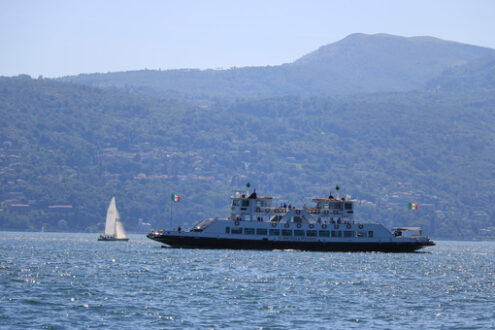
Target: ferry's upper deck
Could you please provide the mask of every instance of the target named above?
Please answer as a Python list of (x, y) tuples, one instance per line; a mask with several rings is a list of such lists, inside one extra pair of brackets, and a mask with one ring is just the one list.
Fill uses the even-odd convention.
[(301, 208), (297, 208), (291, 205), (283, 204), (276, 206), (272, 205), (273, 198), (258, 196), (255, 190), (249, 194), (249, 190), (244, 193), (237, 190), (231, 197), (232, 198), (230, 219), (241, 221), (265, 221), (278, 222), (282, 220), (296, 222), (339, 222), (352, 222), (354, 211), (354, 201), (343, 198), (334, 198), (331, 193), (329, 198), (315, 198), (311, 200), (316, 203), (312, 208), (305, 205)]

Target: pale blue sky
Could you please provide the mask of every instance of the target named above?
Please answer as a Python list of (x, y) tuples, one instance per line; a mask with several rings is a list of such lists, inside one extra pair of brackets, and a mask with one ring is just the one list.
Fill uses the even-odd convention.
[(448, 1), (441, 0), (387, 1), (383, 0), (367, 1), (274, 1), (266, 0), (232, 1), (135, 1), (115, 0), (53, 1), (0, 0), (0, 75), (10, 76), (25, 73), (34, 76), (43, 75), (49, 77), (83, 73), (136, 70), (141, 69), (208, 68), (275, 65), (290, 62), (319, 47), (339, 40), (352, 33), (387, 33), (405, 36), (429, 35), (449, 40), (495, 48), (495, 0)]

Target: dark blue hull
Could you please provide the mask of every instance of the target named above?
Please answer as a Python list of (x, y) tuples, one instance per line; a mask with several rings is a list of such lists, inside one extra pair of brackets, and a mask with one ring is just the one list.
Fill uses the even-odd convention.
[(128, 238), (116, 239), (118, 238), (108, 237), (100, 237), (99, 236), (98, 241), (127, 241), (129, 240)]
[(273, 250), (280, 249), (284, 250), (289, 249), (307, 251), (346, 252), (413, 252), (425, 247), (435, 245), (432, 241), (426, 243), (414, 242), (384, 242), (380, 243), (360, 242), (319, 242), (297, 241), (251, 240), (230, 239), (218, 238), (191, 237), (176, 235), (164, 235), (151, 233), (147, 235), (148, 238), (175, 248), (223, 249), (262, 250)]

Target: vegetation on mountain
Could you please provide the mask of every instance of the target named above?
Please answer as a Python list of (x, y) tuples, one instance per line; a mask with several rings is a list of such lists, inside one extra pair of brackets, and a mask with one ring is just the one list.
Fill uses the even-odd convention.
[(429, 89), (434, 89), (444, 91), (463, 91), (468, 90), (472, 92), (474, 90), (486, 90), (495, 89), (495, 56), (482, 57), (484, 58), (474, 60), (463, 65), (457, 65), (443, 72), (438, 76), (429, 81), (426, 86)]
[[(0, 79), (0, 229), (17, 230), (57, 230), (102, 231), (106, 208), (112, 195), (117, 195), (117, 202), (124, 224), (129, 231), (140, 230), (139, 219), (156, 227), (188, 226), (205, 217), (229, 215), (228, 196), (233, 188), (242, 188), (247, 181), (262, 195), (271, 195), (293, 205), (311, 204), (311, 198), (326, 196), (336, 184), (358, 201), (355, 220), (378, 221), (390, 225), (422, 225), (429, 235), (448, 238), (486, 237), (494, 226), (495, 206), (495, 149), (495, 95), (494, 90), (454, 91), (433, 90), (340, 97), (309, 97), (292, 96), (237, 100), (202, 108), (176, 101), (162, 100), (74, 84), (26, 77)], [(173, 204), (172, 217), (170, 193), (181, 194), (181, 202)], [(418, 202), (419, 211), (408, 211), (407, 202)]]

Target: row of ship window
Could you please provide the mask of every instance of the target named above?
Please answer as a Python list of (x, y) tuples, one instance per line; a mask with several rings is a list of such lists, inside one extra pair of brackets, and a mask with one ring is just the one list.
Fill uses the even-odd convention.
[[(354, 205), (350, 202), (333, 202), (328, 204), (318, 203), (318, 207), (322, 209), (324, 208), (341, 210), (344, 208), (347, 210), (352, 210), (353, 206)], [(249, 199), (239, 200), (235, 200), (235, 198), (232, 202), (232, 207), (233, 207), (241, 205), (243, 207), (247, 207), (251, 204)], [(267, 202), (263, 200), (256, 200), (256, 206), (266, 207), (269, 206)]]
[(364, 237), (364, 238), (368, 237), (373, 238), (373, 231), (355, 231), (347, 230), (341, 231), (331, 230), (303, 230), (279, 229), (249, 228), (235, 227), (231, 228), (226, 226), (225, 232), (228, 234), (261, 235), (270, 236), (280, 236), (311, 237)]

